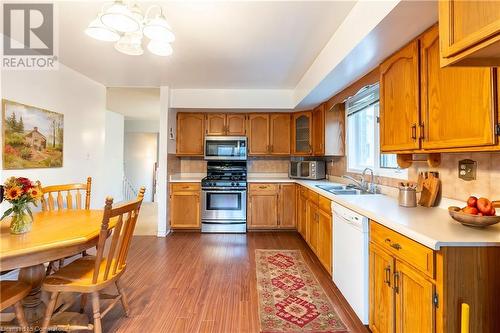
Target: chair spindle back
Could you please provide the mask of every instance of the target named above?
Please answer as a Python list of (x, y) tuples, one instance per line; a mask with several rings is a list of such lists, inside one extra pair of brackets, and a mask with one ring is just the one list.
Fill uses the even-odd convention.
[[(137, 199), (127, 202), (116, 207), (112, 208), (113, 199), (109, 196), (106, 201), (97, 248), (97, 252), (93, 279), (93, 283), (96, 283), (100, 275), (103, 277), (104, 281), (122, 271), (125, 267), (132, 236), (138, 217), (145, 191), (145, 187), (141, 187)], [(115, 218), (118, 220), (110, 227), (110, 220)], [(100, 266), (105, 259), (106, 265), (102, 267)], [(105, 246), (109, 238), (110, 246)], [(102, 268), (104, 268), (104, 273), (102, 274)]]
[(82, 209), (82, 192), (85, 191), (85, 196), (84, 209), (90, 209), (90, 199), (92, 178), (88, 176), (86, 184), (80, 183), (71, 184), (53, 185), (42, 188), (42, 196), (41, 200), (42, 206), (42, 211), (49, 211), (66, 209)]

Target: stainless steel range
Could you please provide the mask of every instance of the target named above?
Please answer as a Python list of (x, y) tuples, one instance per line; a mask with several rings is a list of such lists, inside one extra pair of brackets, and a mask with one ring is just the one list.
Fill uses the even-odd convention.
[(202, 232), (209, 233), (245, 233), (246, 231), (247, 171), (246, 161), (209, 161), (207, 167), (207, 177), (203, 178), (201, 183), (202, 187), (201, 211), (202, 223)]

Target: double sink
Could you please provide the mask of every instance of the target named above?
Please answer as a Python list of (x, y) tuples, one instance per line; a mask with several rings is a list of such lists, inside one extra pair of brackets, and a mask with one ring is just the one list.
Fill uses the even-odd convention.
[(335, 195), (358, 195), (373, 194), (373, 193), (363, 190), (356, 188), (355, 185), (348, 185), (333, 183), (335, 184), (321, 185), (315, 185), (316, 187), (326, 191)]

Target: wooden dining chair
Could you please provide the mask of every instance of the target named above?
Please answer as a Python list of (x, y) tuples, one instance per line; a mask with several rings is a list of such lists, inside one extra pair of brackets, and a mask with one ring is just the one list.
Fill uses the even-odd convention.
[[(46, 277), (41, 289), (50, 293), (50, 298), (43, 321), (41, 332), (47, 332), (51, 318), (62, 312), (53, 314), (59, 292), (76, 292), (85, 295), (91, 294), (94, 323), (85, 329), (92, 329), (98, 333), (102, 332), (101, 320), (120, 300), (127, 316), (130, 314), (126, 296), (119, 280), (126, 268), (126, 261), (133, 233), (138, 217), (145, 190), (142, 186), (136, 199), (112, 208), (113, 199), (109, 197), (106, 200), (98, 243), (96, 256), (85, 256), (63, 267), (52, 275)], [(99, 294), (103, 289), (115, 284), (118, 295), (111, 295)], [(104, 299), (113, 299), (108, 307), (101, 313), (100, 306), (100, 295)], [(81, 326), (75, 327), (64, 325), (65, 328), (82, 330)]]
[(41, 200), (42, 206), (42, 211), (49, 211), (67, 209), (82, 209), (82, 192), (85, 192), (85, 196), (84, 209), (90, 209), (90, 202), (92, 178), (88, 177), (86, 183), (63, 184), (59, 185), (53, 185), (42, 187), (42, 196)]
[[(48, 211), (68, 209), (90, 209), (90, 202), (92, 178), (88, 176), (86, 183), (63, 184), (57, 185), (53, 185), (42, 187), (42, 198), (41, 196), (42, 211)], [(46, 272), (47, 275), (51, 273), (55, 268), (55, 263), (59, 262), (59, 268), (63, 266), (65, 258), (63, 258), (56, 261), (51, 261), (48, 266)], [(84, 208), (82, 208), (82, 192), (85, 192)], [(86, 254), (84, 251), (82, 255)]]
[(28, 295), (31, 290), (31, 285), (20, 281), (0, 281), (0, 311), (1, 311), (11, 306), (14, 306), (15, 314), (22, 332), (28, 332), (29, 327), (27, 322), (25, 316), (21, 300)]

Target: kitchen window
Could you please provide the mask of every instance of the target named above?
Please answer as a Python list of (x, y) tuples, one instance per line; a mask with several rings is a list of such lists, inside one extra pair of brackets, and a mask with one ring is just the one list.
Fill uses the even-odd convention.
[(404, 179), (408, 177), (406, 169), (400, 169), (397, 164), (396, 154), (384, 154), (380, 153), (380, 147), (379, 124), (378, 120), (379, 114), (379, 83), (362, 88), (356, 95), (351, 97), (346, 101), (347, 143), (347, 172), (353, 172), (360, 173), (366, 168), (371, 168), (376, 175), (380, 176)]

